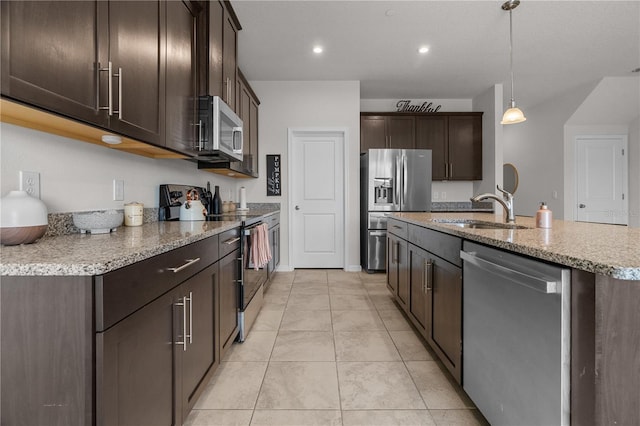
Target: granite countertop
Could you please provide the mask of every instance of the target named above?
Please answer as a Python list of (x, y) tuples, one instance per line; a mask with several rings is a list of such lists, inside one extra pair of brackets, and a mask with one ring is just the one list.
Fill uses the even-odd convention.
[(41, 276), (45, 275), (58, 276), (100, 275), (218, 234), (241, 225), (241, 221), (227, 221), (207, 222), (203, 221), (185, 222), (151, 222), (138, 227), (121, 226), (114, 232), (107, 234), (74, 234), (46, 237), (32, 244), (13, 246), (2, 246), (0, 256), (0, 276)]
[(517, 216), (516, 224), (528, 227), (528, 229), (479, 229), (463, 228), (433, 220), (462, 219), (501, 222), (501, 217), (485, 213), (397, 213), (392, 216), (406, 222), (458, 236), (470, 240), (574, 268), (608, 276), (623, 280), (640, 280), (640, 228), (631, 228), (623, 226), (554, 220), (551, 229), (535, 228), (535, 218)]

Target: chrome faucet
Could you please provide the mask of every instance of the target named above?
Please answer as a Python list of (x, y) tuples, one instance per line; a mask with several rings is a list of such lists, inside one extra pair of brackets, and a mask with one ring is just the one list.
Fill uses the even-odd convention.
[(515, 223), (514, 209), (513, 194), (501, 188), (500, 185), (497, 185), (497, 189), (503, 194), (502, 198), (494, 194), (490, 193), (480, 194), (475, 196), (470, 199), (473, 202), (478, 202), (487, 199), (492, 199), (499, 202), (503, 207), (505, 211), (506, 215), (506, 223)]

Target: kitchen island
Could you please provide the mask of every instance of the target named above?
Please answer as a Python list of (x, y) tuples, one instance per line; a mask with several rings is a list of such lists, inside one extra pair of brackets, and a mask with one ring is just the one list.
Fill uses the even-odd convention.
[[(398, 213), (391, 216), (390, 223), (397, 231), (391, 244), (390, 271), (405, 267), (407, 272), (398, 271), (389, 288), (405, 300), (407, 314), (418, 329), (424, 323), (425, 337), (455, 378), (465, 387), (465, 381), (460, 364), (474, 351), (467, 346), (467, 356), (459, 357), (465, 350), (465, 340), (462, 336), (469, 318), (465, 312), (465, 286), (473, 271), (460, 261), (459, 251), (478, 243), (490, 249), (498, 249), (507, 257), (517, 254), (520, 258), (566, 269), (570, 277), (566, 293), (570, 293), (568, 307), (568, 332), (562, 331), (569, 343), (568, 361), (570, 365), (570, 400), (564, 406), (570, 413), (570, 425), (637, 424), (640, 414), (638, 402), (640, 395), (640, 328), (640, 230), (621, 226), (561, 221), (553, 221), (552, 229), (536, 229), (534, 218), (516, 217), (517, 228), (502, 224), (502, 218), (491, 214), (467, 213)], [(491, 308), (500, 316), (505, 315), (502, 321), (510, 321), (508, 315), (517, 315), (508, 304), (499, 309)], [(427, 316), (413, 307), (414, 296), (421, 300), (427, 299)], [(516, 339), (526, 346), (530, 336), (523, 330)], [(502, 350), (492, 355), (489, 345), (488, 358), (507, 355)], [(500, 412), (502, 404), (493, 397), (492, 403)], [(472, 227), (473, 222), (485, 222), (486, 227)], [(447, 263), (454, 268), (452, 273), (445, 273)], [(455, 339), (461, 342), (460, 347), (449, 343)], [(401, 256), (402, 249), (409, 253)]]

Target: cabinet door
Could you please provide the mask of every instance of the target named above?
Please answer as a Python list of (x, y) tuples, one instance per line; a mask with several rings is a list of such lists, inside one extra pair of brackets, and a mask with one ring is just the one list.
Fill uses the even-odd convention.
[(448, 178), (447, 174), (448, 166), (447, 135), (447, 117), (443, 116), (421, 116), (416, 118), (416, 138), (415, 145), (416, 149), (428, 149), (432, 150), (432, 180), (444, 180)]
[(233, 342), (238, 332), (238, 311), (239, 299), (238, 282), (240, 278), (239, 261), (240, 253), (239, 249), (234, 251), (219, 261), (219, 299), (218, 297), (219, 307), (219, 329), (221, 353), (221, 359)]
[(430, 340), (445, 357), (440, 357), (444, 365), (449, 369), (459, 383), (461, 379), (462, 324), (462, 269), (436, 256), (432, 256), (433, 270), (432, 311), (432, 327)]
[(97, 425), (174, 425), (173, 408), (174, 404), (173, 391), (174, 347), (174, 320), (181, 314), (174, 304), (175, 292), (169, 292), (102, 333), (96, 334), (96, 391)]
[(193, 2), (167, 1), (167, 22), (166, 91), (166, 146), (182, 153), (189, 154), (196, 154), (197, 128), (196, 124), (197, 116), (196, 50), (195, 36), (196, 38), (196, 24), (200, 11)]
[(482, 117), (478, 115), (472, 116), (450, 116), (448, 119), (448, 143), (449, 177), (452, 180), (482, 180)]
[(223, 83), (223, 37), (224, 7), (220, 1), (209, 1), (208, 39), (208, 67), (206, 71), (208, 74), (208, 95), (224, 97), (226, 87)]
[(409, 295), (409, 275), (408, 250), (408, 243), (404, 240), (390, 233), (388, 235), (388, 252), (390, 256), (388, 267), (388, 286), (394, 294), (397, 301), (406, 311), (408, 307)]
[(386, 148), (385, 118), (381, 116), (361, 116), (361, 153), (365, 153), (370, 149), (382, 149)]
[(215, 294), (218, 284), (218, 263), (215, 263), (192, 277), (179, 288), (178, 297), (186, 299), (187, 311), (187, 325), (186, 329), (188, 337), (186, 346), (177, 346), (176, 350), (182, 354), (181, 368), (182, 386), (182, 419), (185, 420), (201, 392), (196, 392), (202, 380), (210, 370), (218, 365), (219, 360), (216, 354), (215, 345), (217, 334), (214, 328), (215, 322), (214, 314), (217, 310)]
[(237, 111), (236, 107), (237, 51), (237, 29), (229, 13), (225, 9), (225, 16), (223, 22), (223, 62), (222, 66), (223, 74), (223, 88), (224, 86), (223, 97), (224, 101), (235, 111)]
[(387, 117), (386, 130), (388, 142), (387, 143), (387, 148), (394, 149), (413, 149), (415, 146), (415, 118), (411, 116), (399, 116), (397, 117), (393, 116), (391, 117)]
[(99, 26), (99, 15), (106, 12), (108, 6), (106, 2), (93, 1), (2, 1), (1, 6), (2, 39), (1, 44), (1, 90), (3, 95), (73, 118), (105, 127), (108, 115), (97, 111), (98, 38), (106, 36), (106, 27)]
[(253, 124), (251, 120), (251, 95), (245, 83), (240, 79), (238, 79), (238, 99), (237, 108), (239, 117), (243, 120), (243, 154), (242, 169), (250, 174), (253, 173), (253, 167), (252, 142), (251, 135)]
[[(166, 1), (110, 1), (109, 5), (109, 56), (115, 75), (120, 68), (123, 74), (118, 77), (113, 76), (113, 105), (114, 111), (109, 127), (116, 132), (139, 140), (157, 145), (165, 145), (164, 123), (165, 119), (165, 23)], [(101, 90), (106, 87), (108, 78), (105, 74), (101, 79)]]
[(250, 99), (249, 114), (249, 121), (250, 125), (249, 132), (249, 151), (250, 155), (248, 161), (249, 165), (248, 170), (253, 177), (258, 177), (259, 173), (258, 167), (259, 149), (258, 129), (259, 121), (259, 105), (253, 97)]
[(409, 308), (410, 318), (414, 324), (425, 338), (428, 338), (431, 328), (431, 298), (430, 300), (432, 281), (432, 259), (428, 252), (409, 243), (409, 265), (410, 275), (409, 279), (410, 295)]

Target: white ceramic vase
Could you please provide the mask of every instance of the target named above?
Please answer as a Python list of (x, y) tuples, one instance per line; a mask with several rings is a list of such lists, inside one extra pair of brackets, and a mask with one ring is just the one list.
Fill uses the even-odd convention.
[(48, 213), (46, 205), (40, 199), (32, 197), (24, 191), (10, 191), (7, 195), (0, 200), (1, 213), (0, 214), (0, 243), (4, 245), (14, 245), (31, 243), (42, 237), (45, 233), (48, 227)]

